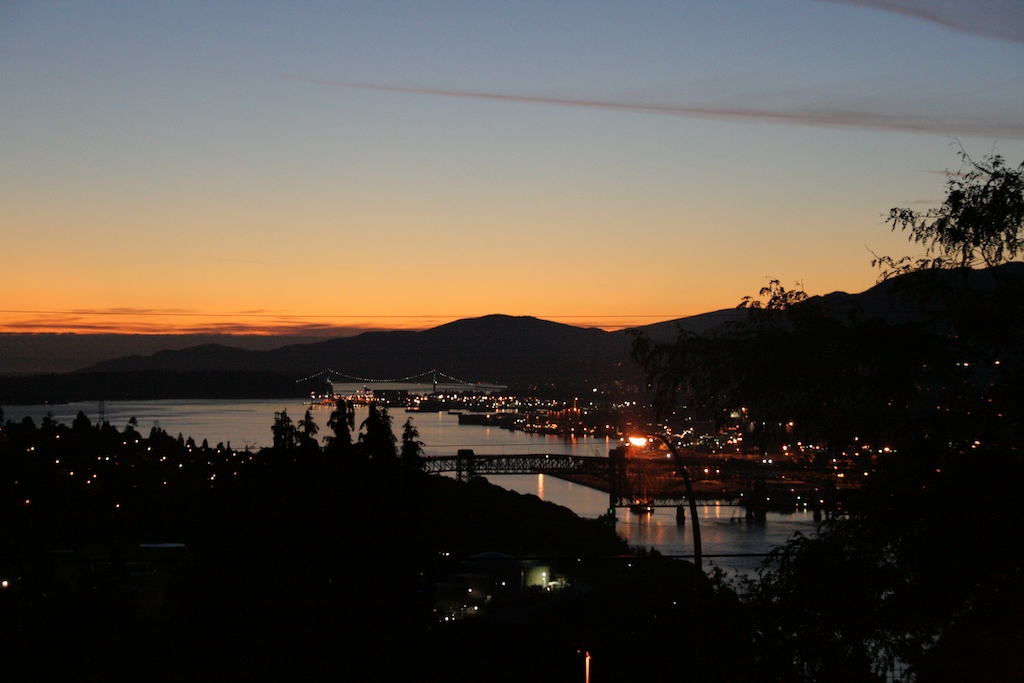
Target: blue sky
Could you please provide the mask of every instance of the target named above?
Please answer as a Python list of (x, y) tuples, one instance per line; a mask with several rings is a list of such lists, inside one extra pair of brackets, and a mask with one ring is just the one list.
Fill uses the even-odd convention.
[(875, 281), (871, 253), (904, 254), (913, 248), (883, 224), (891, 206), (926, 207), (943, 199), (943, 171), (958, 168), (958, 147), (977, 157), (996, 151), (1015, 164), (1024, 161), (1024, 10), (1020, 2), (942, 3), (798, 2), (365, 2), (298, 3), (0, 2), (0, 234), (3, 238), (0, 331), (261, 332), (333, 333), (372, 327), (421, 327), (488, 313), (528, 315), (613, 329), (733, 306), (773, 277), (815, 293), (864, 290)]

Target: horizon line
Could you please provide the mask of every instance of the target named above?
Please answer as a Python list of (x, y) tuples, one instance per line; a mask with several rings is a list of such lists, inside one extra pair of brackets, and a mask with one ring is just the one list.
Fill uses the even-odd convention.
[[(227, 314), (208, 314), (183, 312), (99, 311), (30, 311), (0, 310), (0, 314), (10, 313), (35, 314), (40, 318), (0, 324), (0, 335), (64, 335), (179, 336), (227, 336), (304, 337), (319, 338), (337, 336), (354, 336), (362, 333), (400, 331), (421, 332), (458, 321), (494, 317), (528, 318), (585, 328), (594, 328), (612, 332), (699, 316), (725, 314), (733, 309), (729, 308), (688, 315), (659, 315), (655, 314), (613, 315), (522, 315), (498, 313), (462, 316), (401, 315), (365, 316), (301, 316), (249, 313)], [(281, 322), (277, 324), (262, 324), (255, 322), (227, 322), (222, 324), (160, 325), (143, 320), (154, 317), (207, 318), (290, 318), (293, 322)], [(101, 318), (123, 316), (125, 320), (93, 322), (82, 320), (93, 316)], [(364, 322), (349, 324), (333, 324), (331, 320), (359, 320)], [(418, 324), (387, 324), (402, 320), (416, 320)]]

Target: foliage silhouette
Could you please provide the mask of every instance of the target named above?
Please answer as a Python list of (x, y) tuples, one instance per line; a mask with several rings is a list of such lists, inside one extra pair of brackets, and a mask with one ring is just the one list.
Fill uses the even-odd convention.
[(422, 457), (424, 443), (419, 440), (419, 431), (415, 426), (411, 417), (403, 424), (402, 437), (401, 458), (404, 463), (414, 466), (418, 466)]
[[(943, 206), (923, 213), (893, 208), (888, 221), (926, 249), (924, 258), (875, 258), (893, 298), (913, 314), (900, 319), (870, 318), (857, 309), (838, 310), (784, 289), (776, 281), (742, 304), (751, 314), (746, 321), (705, 335), (681, 334), (674, 344), (657, 344), (640, 334), (634, 336), (633, 357), (645, 371), (663, 417), (682, 403), (719, 421), (731, 411), (740, 412), (763, 450), (797, 438), (824, 445), (828, 454), (859, 454), (864, 467), (874, 471), (857, 505), (813, 537), (798, 537), (776, 551), (747, 596), (764, 680), (796, 681), (905, 679), (909, 680), (1024, 679), (1024, 626), (1020, 618), (1024, 550), (1016, 527), (1024, 514), (1021, 417), (1024, 411), (1021, 365), (1024, 352), (1024, 268), (1014, 261), (1024, 243), (1024, 164), (1013, 170), (997, 155), (976, 163), (960, 150), (966, 170), (949, 176)], [(792, 422), (794, 435), (780, 433)]]
[(281, 451), (286, 451), (294, 449), (298, 444), (298, 437), (299, 433), (296, 428), (286, 410), (282, 410), (281, 412), (275, 413), (274, 422), (272, 428), (273, 442), (273, 449)]
[(368, 414), (360, 426), (359, 444), (364, 455), (371, 458), (395, 459), (397, 455), (397, 438), (393, 433), (391, 417), (386, 406), (371, 402), (368, 407)]
[(328, 452), (345, 455), (349, 454), (353, 446), (352, 433), (355, 427), (355, 414), (353, 404), (347, 400), (338, 398), (328, 420), (327, 427), (332, 431), (332, 435), (324, 437), (325, 442)]
[(992, 267), (1014, 260), (1024, 246), (1024, 161), (1016, 168), (1008, 167), (1004, 158), (998, 155), (986, 156), (980, 161), (974, 161), (961, 146), (959, 153), (961, 160), (961, 171), (947, 173), (946, 198), (940, 206), (923, 212), (898, 207), (890, 210), (887, 221), (893, 229), (907, 232), (911, 241), (925, 246), (925, 256), (914, 259), (907, 257), (896, 259), (884, 256), (876, 259), (873, 265), (880, 267), (887, 278), (910, 272), (932, 269), (969, 268), (979, 266)]

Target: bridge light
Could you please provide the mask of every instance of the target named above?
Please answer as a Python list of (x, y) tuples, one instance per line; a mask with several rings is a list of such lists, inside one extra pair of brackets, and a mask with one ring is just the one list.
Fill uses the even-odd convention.
[(638, 447), (645, 447), (648, 443), (648, 438), (644, 436), (631, 436), (627, 439), (631, 445)]

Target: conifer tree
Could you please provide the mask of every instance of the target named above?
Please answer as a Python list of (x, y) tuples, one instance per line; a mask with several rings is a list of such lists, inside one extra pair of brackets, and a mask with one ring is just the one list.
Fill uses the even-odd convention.
[(392, 425), (392, 419), (385, 406), (371, 402), (367, 418), (360, 425), (361, 432), (359, 439), (363, 446), (367, 455), (372, 458), (378, 458), (393, 459), (397, 457), (397, 439), (393, 432)]

